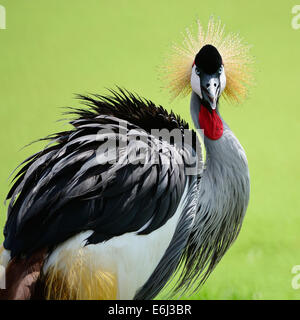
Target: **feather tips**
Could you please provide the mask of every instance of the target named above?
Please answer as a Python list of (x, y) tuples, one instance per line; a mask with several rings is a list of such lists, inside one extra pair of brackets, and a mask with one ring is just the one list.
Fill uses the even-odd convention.
[[(74, 126), (73, 130), (56, 134), (49, 137), (54, 143), (24, 162), (26, 169), (22, 169), (18, 179), (14, 184), (8, 196), (11, 200), (9, 205), (8, 216), (5, 228), (5, 247), (12, 251), (12, 255), (29, 254), (45, 246), (49, 247), (54, 246), (81, 231), (91, 229), (95, 231), (88, 243), (97, 243), (127, 232), (139, 230), (143, 226), (154, 216), (150, 224), (142, 233), (148, 233), (165, 223), (174, 213), (185, 183), (185, 177), (181, 172), (185, 165), (184, 155), (171, 145), (156, 138), (149, 140), (151, 128), (185, 129), (188, 125), (178, 117), (149, 101), (145, 101), (121, 90), (108, 97), (80, 97), (90, 108), (71, 110), (79, 117), (71, 122)], [(123, 163), (116, 158), (123, 157), (122, 150), (117, 149), (113, 156), (112, 163), (107, 163), (107, 159), (102, 160), (102, 153), (97, 152), (105, 139), (101, 139), (102, 129), (108, 129), (116, 133), (119, 140), (127, 138), (135, 143), (128, 143), (126, 151), (129, 158), (135, 157), (141, 150), (147, 148), (150, 152), (140, 152), (140, 157), (145, 157), (145, 161), (134, 163)], [(139, 127), (149, 142), (138, 141), (134, 138)], [(123, 134), (121, 129), (122, 123), (127, 127)], [(157, 163), (150, 160), (156, 157), (161, 160)], [(115, 143), (116, 134), (110, 138)]]

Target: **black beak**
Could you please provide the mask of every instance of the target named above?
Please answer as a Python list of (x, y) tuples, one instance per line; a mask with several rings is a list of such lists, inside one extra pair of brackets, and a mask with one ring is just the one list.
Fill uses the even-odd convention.
[(207, 107), (209, 107), (209, 109), (214, 110), (216, 109), (220, 92), (220, 79), (215, 74), (213, 75), (204, 74), (202, 73), (200, 78), (201, 80), (200, 82), (202, 95), (203, 105)]

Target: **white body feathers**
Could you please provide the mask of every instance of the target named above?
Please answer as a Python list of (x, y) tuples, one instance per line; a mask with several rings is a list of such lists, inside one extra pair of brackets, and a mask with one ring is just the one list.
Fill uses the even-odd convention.
[(83, 232), (71, 238), (63, 243), (54, 250), (49, 257), (46, 262), (43, 269), (45, 273), (53, 267), (64, 272), (68, 272), (64, 269), (68, 266), (64, 258), (69, 259), (69, 254), (64, 256), (64, 252), (74, 252), (74, 256), (82, 248), (84, 253), (93, 258), (93, 267), (100, 269), (105, 272), (115, 273), (117, 280), (117, 299), (133, 299), (138, 289), (144, 285), (155, 269), (170, 243), (174, 233), (186, 201), (188, 188), (188, 183), (187, 183), (179, 205), (174, 215), (161, 227), (147, 235), (137, 235), (137, 232), (127, 233), (98, 244), (91, 244), (84, 246), (87, 238), (91, 235), (93, 231), (89, 231)]

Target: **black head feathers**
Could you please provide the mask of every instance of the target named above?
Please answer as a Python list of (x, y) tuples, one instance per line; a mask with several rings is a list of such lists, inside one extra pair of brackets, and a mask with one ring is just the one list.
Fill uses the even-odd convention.
[(197, 54), (195, 58), (195, 63), (197, 67), (198, 68), (204, 72), (208, 74), (214, 74), (221, 67), (222, 63), (222, 58), (220, 54), (217, 49), (213, 46), (209, 44), (203, 46), (199, 52)]

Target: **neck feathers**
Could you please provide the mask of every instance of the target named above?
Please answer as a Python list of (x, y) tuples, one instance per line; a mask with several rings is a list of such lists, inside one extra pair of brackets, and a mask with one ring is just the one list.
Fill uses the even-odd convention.
[[(204, 136), (204, 142), (206, 150), (206, 162), (204, 171), (200, 181), (198, 196), (198, 211), (195, 217), (193, 230), (188, 242), (188, 244), (185, 254), (186, 258), (184, 272), (181, 282), (185, 287), (193, 285), (197, 279), (196, 291), (199, 286), (205, 282), (209, 275), (238, 235), (248, 203), (250, 185), (247, 161), (245, 153), (241, 145), (228, 126), (221, 117), (224, 128), (223, 134), (219, 140), (211, 140)], [(198, 120), (200, 102), (197, 96), (193, 93), (191, 101), (191, 114), (197, 129), (200, 128)]]

